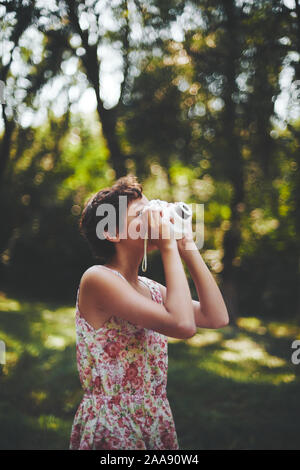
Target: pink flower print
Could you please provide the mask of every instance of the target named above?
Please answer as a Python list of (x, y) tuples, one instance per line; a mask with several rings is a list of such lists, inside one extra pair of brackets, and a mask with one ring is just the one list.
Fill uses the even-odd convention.
[(138, 340), (140, 340), (144, 339), (145, 335), (145, 333), (144, 329), (140, 329), (142, 330), (138, 330), (135, 334), (135, 338)]
[(135, 413), (135, 416), (138, 418), (142, 418), (144, 414), (142, 408), (138, 408)]
[(127, 369), (126, 372), (124, 379), (126, 384), (129, 380), (130, 382), (137, 376), (138, 372), (138, 369), (135, 363), (131, 363)]
[(76, 424), (73, 429), (71, 437), (71, 444), (73, 448), (78, 448), (80, 443), (80, 430), (81, 426), (80, 424)]
[(172, 434), (167, 431), (166, 431), (162, 433), (161, 438), (162, 441), (165, 448), (166, 449), (174, 449), (174, 438)]
[(148, 415), (145, 420), (146, 429), (148, 427), (150, 428), (153, 422), (153, 418), (152, 417)]
[(96, 450), (107, 450), (120, 449), (120, 440), (113, 436), (110, 437), (105, 440), (105, 441), (100, 443), (100, 447), (99, 445), (97, 445)]
[(89, 419), (94, 419), (95, 415), (94, 411), (92, 406), (90, 406), (87, 411), (88, 411)]
[(119, 355), (120, 349), (120, 344), (117, 342), (108, 342), (104, 348), (105, 352), (107, 353), (109, 357), (114, 358), (115, 358)]
[(136, 448), (137, 450), (141, 450), (145, 449), (145, 445), (143, 441), (142, 440), (138, 440), (136, 446)]
[(161, 384), (159, 384), (155, 389), (155, 396), (158, 396), (162, 394), (163, 389), (163, 385)]
[(146, 398), (144, 401), (146, 406), (150, 407), (152, 403), (152, 400), (150, 398)]
[(120, 359), (126, 359), (128, 354), (128, 351), (124, 350), (121, 350), (119, 355)]
[(90, 446), (87, 440), (84, 440), (81, 445), (80, 448), (80, 449), (85, 450), (90, 450)]
[(118, 405), (120, 404), (121, 396), (119, 395), (115, 395), (117, 396), (111, 396), (113, 397), (109, 400), (108, 404), (108, 408), (111, 409), (112, 409), (113, 404), (114, 405)]
[(112, 339), (116, 337), (118, 333), (118, 330), (116, 328), (112, 328), (108, 330), (107, 333), (108, 338)]
[(127, 346), (126, 345), (128, 342), (128, 340), (126, 336), (124, 335), (120, 335), (118, 339), (118, 341), (121, 347)]
[[(75, 416), (70, 445), (73, 449), (164, 449), (178, 449), (175, 428), (168, 401), (164, 399), (166, 386), (168, 362), (167, 348), (169, 339), (164, 335), (118, 317), (118, 312), (96, 334), (77, 313), (76, 320), (76, 358), (82, 387), (85, 392), (92, 391), (94, 395), (85, 394)], [(152, 294), (152, 298), (161, 304), (161, 297), (158, 285), (149, 279), (148, 283)], [(140, 395), (143, 400), (136, 400)]]
[(118, 422), (118, 426), (122, 428), (124, 425), (123, 418), (119, 418), (117, 422)]
[(94, 386), (96, 390), (99, 390), (101, 386), (101, 377), (99, 376), (97, 376), (94, 381)]
[(136, 376), (138, 377), (134, 377), (131, 382), (135, 389), (137, 389), (142, 386), (143, 382), (143, 380), (141, 376)]
[(155, 356), (151, 354), (150, 356), (149, 354), (149, 361), (150, 365), (151, 365), (153, 366), (156, 362), (156, 358)]
[(142, 355), (139, 355), (136, 361), (138, 364), (138, 365), (142, 365), (144, 361), (144, 359)]

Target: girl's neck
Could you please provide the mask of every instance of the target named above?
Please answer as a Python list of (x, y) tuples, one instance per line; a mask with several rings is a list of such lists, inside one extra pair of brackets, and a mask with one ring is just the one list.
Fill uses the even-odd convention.
[(136, 286), (139, 284), (138, 276), (139, 272), (139, 268), (141, 260), (137, 263), (132, 260), (128, 260), (126, 263), (122, 262), (117, 263), (115, 260), (111, 260), (111, 261), (105, 264), (106, 267), (109, 268), (113, 269), (117, 271), (124, 276), (124, 277), (131, 285)]

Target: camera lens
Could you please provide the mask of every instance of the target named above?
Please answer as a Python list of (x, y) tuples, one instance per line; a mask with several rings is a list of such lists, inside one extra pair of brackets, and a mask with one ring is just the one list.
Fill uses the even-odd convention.
[(189, 208), (186, 204), (182, 203), (177, 205), (176, 204), (175, 209), (176, 213), (184, 220), (189, 218), (190, 216), (190, 212)]

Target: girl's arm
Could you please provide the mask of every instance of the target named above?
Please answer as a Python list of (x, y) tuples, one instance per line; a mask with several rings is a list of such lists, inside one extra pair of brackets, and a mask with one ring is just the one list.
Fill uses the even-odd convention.
[[(195, 243), (190, 239), (183, 238), (182, 240), (177, 240), (179, 254), (185, 262), (195, 284), (198, 295), (200, 301), (192, 300), (194, 312), (195, 323), (198, 328), (208, 328), (217, 329), (226, 326), (229, 322), (229, 316), (221, 293), (212, 275), (204, 261)], [(165, 300), (166, 287), (159, 283), (163, 297)], [(186, 249), (187, 244), (191, 249)]]
[(176, 240), (162, 237), (162, 235), (169, 226), (167, 222), (163, 220), (157, 212), (150, 210), (150, 228), (159, 228), (160, 237), (156, 243), (161, 252), (167, 286), (164, 306), (142, 295), (125, 280), (108, 270), (96, 265), (89, 268), (84, 274), (81, 281), (81, 295), (93, 302), (91, 309), (100, 315), (103, 320), (103, 311), (108, 318), (115, 315), (145, 328), (154, 330), (167, 336), (183, 339), (193, 336), (196, 332), (191, 294), (186, 276), (179, 252)]
[[(197, 291), (198, 297), (201, 302), (202, 303), (194, 301), (195, 322), (198, 327), (215, 328), (220, 328), (226, 326), (229, 322), (229, 315), (222, 295), (219, 288), (214, 279), (209, 269), (203, 259), (194, 241), (188, 240), (184, 239), (178, 241), (178, 247), (180, 255), (185, 262), (193, 280)], [(186, 243), (193, 249), (186, 249)]]

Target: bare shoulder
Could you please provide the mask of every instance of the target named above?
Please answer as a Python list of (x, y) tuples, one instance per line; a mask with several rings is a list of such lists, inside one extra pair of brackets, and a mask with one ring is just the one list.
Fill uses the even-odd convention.
[(105, 268), (100, 265), (94, 265), (90, 267), (83, 273), (81, 280), (85, 283), (98, 282), (115, 279), (116, 277), (119, 279), (121, 278), (118, 276), (113, 272)]
[(115, 288), (119, 291), (125, 292), (127, 286), (125, 281), (119, 276), (115, 273), (101, 266), (95, 265), (88, 268), (83, 274), (81, 280), (81, 285), (84, 291), (89, 294), (93, 294), (95, 299), (101, 297), (103, 298), (110, 295)]
[(88, 268), (81, 277), (80, 286), (79, 309), (88, 321), (97, 328), (101, 327), (104, 321), (106, 321), (111, 315), (115, 313), (110, 310), (110, 305), (114, 303), (115, 296), (119, 299), (125, 296), (127, 287), (126, 282), (113, 272), (98, 265), (95, 265)]

